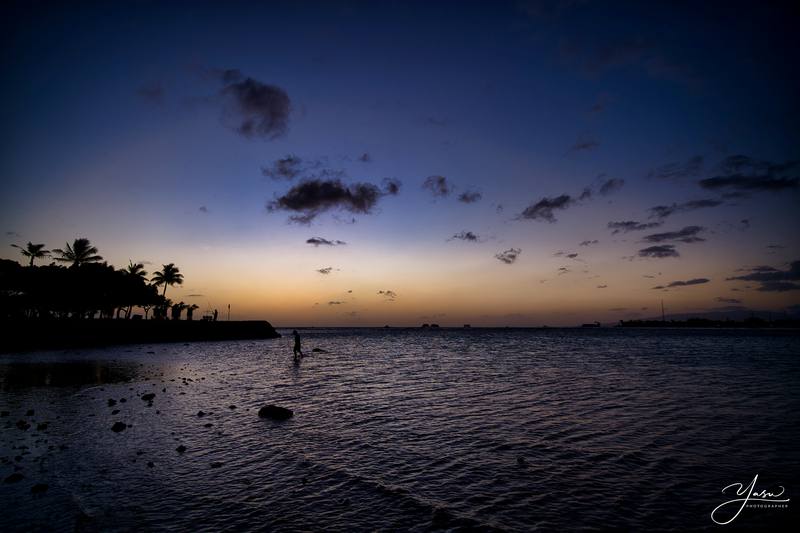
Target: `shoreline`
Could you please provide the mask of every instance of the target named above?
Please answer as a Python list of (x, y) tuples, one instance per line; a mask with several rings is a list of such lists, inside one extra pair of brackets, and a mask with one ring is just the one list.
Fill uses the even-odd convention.
[(190, 321), (103, 319), (86, 320), (44, 320), (0, 321), (0, 353), (25, 352), (48, 349), (69, 349), (134, 344), (263, 339), (272, 339), (282, 337), (268, 321)]

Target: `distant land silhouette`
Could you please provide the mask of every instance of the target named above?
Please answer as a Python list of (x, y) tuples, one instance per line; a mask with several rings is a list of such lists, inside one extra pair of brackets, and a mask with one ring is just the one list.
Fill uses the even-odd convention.
[[(166, 297), (167, 287), (183, 284), (183, 276), (173, 262), (166, 264), (148, 280), (143, 264), (130, 261), (126, 268), (118, 269), (108, 264), (87, 238), (78, 238), (61, 249), (46, 250), (44, 244), (14, 245), (26, 259), (27, 267), (6, 258), (0, 260), (0, 350), (7, 351), (133, 343), (272, 338), (280, 336), (267, 321), (217, 322), (217, 310), (207, 313), (201, 321), (193, 321), (194, 313), (198, 306), (173, 301)], [(34, 262), (52, 256), (54, 260), (49, 265), (37, 266)], [(142, 312), (137, 314), (132, 311), (137, 308)]]

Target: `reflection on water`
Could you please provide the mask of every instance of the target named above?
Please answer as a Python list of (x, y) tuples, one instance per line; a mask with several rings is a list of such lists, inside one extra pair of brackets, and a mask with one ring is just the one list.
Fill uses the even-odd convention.
[(47, 386), (84, 386), (123, 382), (137, 379), (140, 366), (130, 361), (72, 361), (68, 362), (13, 362), (0, 365), (0, 391), (9, 391), (16, 388)]
[[(687, 530), (710, 528), (710, 511), (719, 504), (723, 486), (759, 475), (759, 482), (785, 485), (790, 493), (800, 487), (797, 443), (800, 438), (799, 337), (769, 332), (570, 330), (474, 330), (311, 330), (302, 332), (306, 348), (325, 348), (293, 366), (290, 346), (281, 340), (126, 347), (71, 353), (0, 355), (0, 479), (0, 498), (5, 530), (290, 530), (417, 530), (470, 528), (519, 531), (584, 529)], [(747, 508), (733, 525), (774, 531), (789, 514)], [(268, 402), (292, 408), (296, 416), (283, 424), (258, 418), (257, 410)]]

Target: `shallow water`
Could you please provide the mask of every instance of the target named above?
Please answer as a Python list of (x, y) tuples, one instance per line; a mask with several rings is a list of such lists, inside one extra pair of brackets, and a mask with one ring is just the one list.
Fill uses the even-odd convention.
[[(800, 489), (800, 337), (792, 333), (748, 331), (620, 330), (423, 330), (319, 329), (302, 331), (305, 349), (324, 348), (293, 366), (289, 335), (277, 340), (129, 346), (80, 351), (0, 356), (0, 427), (0, 478), (5, 479), (18, 469), (24, 479), (0, 485), (3, 530), (172, 530), (176, 531), (301, 530), (420, 530), (473, 528), (519, 531), (580, 529), (673, 530), (715, 529), (710, 510), (727, 499), (720, 491), (724, 486), (759, 476), (758, 487), (785, 486), (789, 498)], [(728, 528), (776, 529), (795, 521), (797, 511), (790, 509), (745, 509)], [(281, 423), (259, 419), (256, 412), (268, 402), (294, 409), (294, 419)], [(30, 493), (37, 482), (49, 485), (43, 494)], [(131, 425), (119, 433), (110, 430), (115, 421)], [(139, 397), (153, 391), (152, 405)], [(16, 427), (23, 420), (32, 425), (27, 430)]]

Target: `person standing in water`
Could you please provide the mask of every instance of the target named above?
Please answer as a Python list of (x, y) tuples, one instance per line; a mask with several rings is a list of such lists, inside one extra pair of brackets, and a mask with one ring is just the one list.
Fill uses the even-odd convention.
[(299, 334), (297, 330), (293, 330), (294, 342), (293, 354), (296, 362), (298, 360), (298, 356), (303, 357), (301, 346), (301, 342)]

